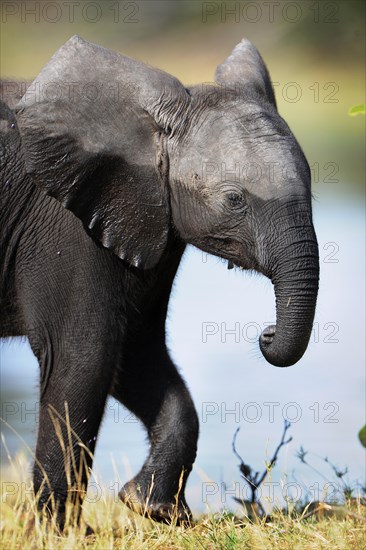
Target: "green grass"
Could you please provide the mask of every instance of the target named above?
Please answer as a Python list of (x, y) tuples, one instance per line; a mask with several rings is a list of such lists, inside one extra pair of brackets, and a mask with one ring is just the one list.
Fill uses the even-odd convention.
[[(57, 550), (86, 549), (100, 550), (109, 549), (157, 549), (161, 550), (172, 549), (228, 549), (270, 549), (274, 548), (289, 549), (359, 549), (366, 548), (365, 523), (362, 517), (362, 506), (358, 504), (343, 508), (343, 513), (329, 517), (313, 514), (306, 518), (307, 510), (295, 517), (277, 511), (268, 522), (260, 521), (252, 523), (228, 513), (201, 516), (188, 528), (158, 524), (146, 519), (141, 518), (128, 510), (124, 505), (111, 498), (101, 498), (98, 502), (85, 504), (82, 524), (78, 527), (70, 527), (62, 534), (58, 533), (56, 528), (40, 522), (35, 513), (35, 501), (27, 481), (29, 466), (22, 457), (17, 458), (2, 477), (1, 490), (1, 537), (0, 548), (8, 550), (23, 549), (53, 549)], [(94, 529), (95, 534), (86, 536), (86, 522)]]

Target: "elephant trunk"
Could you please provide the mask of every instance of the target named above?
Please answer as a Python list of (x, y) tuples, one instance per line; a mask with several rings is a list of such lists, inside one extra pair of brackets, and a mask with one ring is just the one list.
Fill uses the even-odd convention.
[[(276, 254), (276, 266), (272, 273), (272, 281), (274, 285), (276, 300), (276, 326), (269, 326), (262, 333), (260, 337), (260, 348), (267, 361), (276, 366), (285, 367), (293, 365), (303, 356), (309, 341), (312, 329), (317, 297), (319, 274), (319, 265), (318, 248), (314, 230), (312, 226), (307, 229), (307, 236), (303, 239), (291, 242)], [(291, 228), (288, 233), (292, 233)]]

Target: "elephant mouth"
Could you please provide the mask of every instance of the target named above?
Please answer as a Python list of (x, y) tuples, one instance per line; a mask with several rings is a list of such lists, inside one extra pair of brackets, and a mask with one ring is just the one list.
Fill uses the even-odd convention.
[(253, 264), (254, 265), (241, 265), (238, 263), (233, 262), (232, 260), (228, 260), (227, 264), (227, 268), (228, 270), (237, 269), (242, 270), (240, 271), (254, 270), (258, 271), (258, 267)]
[(227, 269), (229, 270), (236, 269), (234, 270), (247, 271), (254, 271), (263, 275), (271, 280), (272, 280), (272, 278), (271, 273), (270, 273), (263, 268), (256, 262), (252, 260), (251, 262), (248, 261), (240, 263), (239, 262), (235, 262), (232, 260), (228, 260), (227, 263)]
[(236, 264), (231, 260), (228, 260), (227, 265), (227, 269), (230, 270), (235, 268), (233, 267), (239, 268), (241, 270), (245, 270), (245, 268)]
[(235, 239), (214, 237), (210, 236), (210, 238), (206, 238), (207, 242), (205, 247), (199, 242), (190, 241), (199, 248), (222, 259), (226, 264), (228, 270), (255, 271), (271, 279), (272, 274), (263, 268), (258, 262), (255, 256), (255, 249), (246, 243), (246, 245)]

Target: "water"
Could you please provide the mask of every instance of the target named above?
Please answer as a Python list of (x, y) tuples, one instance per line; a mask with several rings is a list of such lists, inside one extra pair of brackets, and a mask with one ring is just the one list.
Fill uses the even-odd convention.
[[(314, 205), (314, 215), (321, 256), (321, 275), (319, 299), (312, 338), (306, 355), (298, 364), (288, 369), (278, 369), (266, 363), (259, 351), (257, 339), (264, 324), (274, 321), (274, 296), (270, 281), (234, 270), (228, 271), (223, 263), (192, 248), (185, 255), (173, 290), (168, 325), (170, 350), (192, 393), (200, 419), (200, 435), (197, 459), (187, 487), (187, 498), (194, 511), (217, 510), (224, 506), (234, 510), (238, 508), (231, 496), (249, 496), (239, 474), (238, 461), (232, 450), (232, 439), (237, 426), (241, 427), (237, 440), (237, 448), (246, 463), (261, 471), (280, 440), (285, 417), (293, 421), (289, 434), (294, 438), (281, 452), (270, 483), (263, 487), (263, 499), (274, 495), (283, 502), (283, 496), (321, 498), (323, 488), (335, 497), (340, 484), (326, 487), (326, 480), (301, 463), (295, 454), (302, 444), (311, 453), (305, 458), (331, 480), (335, 480), (331, 469), (321, 458), (327, 456), (340, 467), (349, 466), (348, 481), (364, 481), (365, 452), (356, 435), (364, 422), (365, 398), (364, 394), (365, 274), (364, 254), (365, 242), (363, 204), (328, 198)], [(37, 364), (27, 344), (13, 341), (2, 346), (1, 353), (2, 415), (19, 434), (20, 438), (4, 427), (5, 438), (11, 454), (24, 447), (22, 439), (34, 449), (37, 414)], [(109, 494), (115, 494), (117, 487), (138, 471), (147, 454), (146, 436), (140, 424), (114, 400), (109, 399), (97, 446), (94, 466), (95, 478)], [(6, 450), (2, 448), (2, 461), (6, 463)], [(93, 494), (98, 495), (99, 488), (95, 485)]]

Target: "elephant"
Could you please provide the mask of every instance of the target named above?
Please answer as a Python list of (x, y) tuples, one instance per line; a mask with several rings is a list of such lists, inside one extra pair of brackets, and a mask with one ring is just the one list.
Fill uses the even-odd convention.
[(1, 103), (1, 197), (0, 220), (1, 284), (0, 337), (26, 335), (40, 366), (40, 416), (33, 477), (39, 506), (64, 526), (66, 505), (70, 502), (75, 522), (80, 518), (82, 502), (107, 396), (112, 395), (145, 425), (150, 443), (149, 455), (138, 474), (123, 486), (118, 496), (133, 510), (158, 521), (184, 523), (192, 517), (185, 496), (185, 486), (196, 456), (199, 422), (191, 396), (167, 349), (165, 323), (172, 284), (187, 244), (226, 260), (228, 268), (255, 270), (273, 281), (276, 299), (276, 325), (265, 328), (258, 343), (267, 362), (284, 368), (297, 362), (305, 352), (310, 337), (318, 292), (319, 262), (317, 241), (312, 219), (310, 168), (299, 144), (279, 114), (269, 73), (259, 52), (250, 41), (243, 39), (216, 71), (214, 84), (186, 86), (165, 72), (73, 36), (53, 56), (13, 108)]

